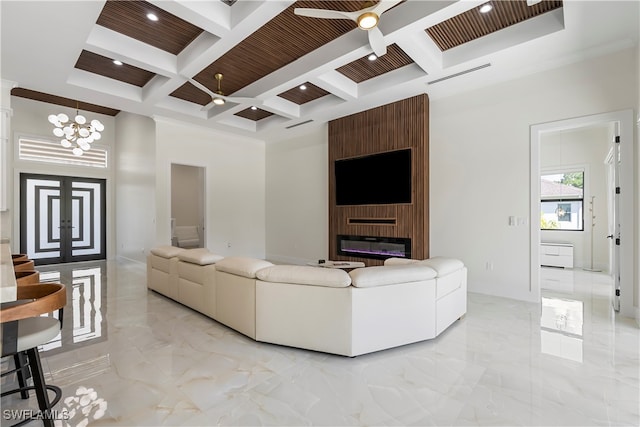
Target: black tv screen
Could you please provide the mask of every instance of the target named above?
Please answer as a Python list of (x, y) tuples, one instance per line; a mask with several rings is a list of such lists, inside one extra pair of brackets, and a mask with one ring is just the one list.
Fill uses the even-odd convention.
[(353, 158), (336, 160), (335, 167), (336, 205), (369, 205), (388, 204), (411, 203), (412, 186), (411, 181), (412, 174), (411, 161), (411, 149), (398, 150)]

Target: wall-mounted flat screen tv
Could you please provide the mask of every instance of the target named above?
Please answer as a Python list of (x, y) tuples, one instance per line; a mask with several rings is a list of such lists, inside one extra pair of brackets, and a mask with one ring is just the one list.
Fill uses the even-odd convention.
[(336, 205), (368, 205), (391, 204), (411, 203), (412, 186), (411, 149), (404, 149), (353, 158), (335, 160), (335, 183)]

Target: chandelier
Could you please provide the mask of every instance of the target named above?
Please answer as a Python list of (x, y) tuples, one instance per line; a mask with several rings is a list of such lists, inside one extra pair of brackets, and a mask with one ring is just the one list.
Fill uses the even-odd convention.
[(55, 136), (63, 138), (60, 142), (64, 148), (71, 148), (74, 155), (79, 156), (83, 155), (83, 153), (91, 148), (90, 144), (101, 138), (101, 133), (104, 129), (104, 125), (99, 120), (95, 119), (88, 123), (86, 118), (76, 110), (76, 115), (72, 122), (65, 113), (53, 114), (49, 115), (47, 120), (55, 126), (53, 133)]

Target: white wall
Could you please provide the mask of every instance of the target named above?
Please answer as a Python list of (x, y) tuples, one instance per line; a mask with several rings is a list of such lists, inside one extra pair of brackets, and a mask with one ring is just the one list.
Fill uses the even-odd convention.
[[(584, 167), (585, 171), (583, 215), (584, 215), (584, 231), (564, 231), (560, 230), (546, 231), (541, 231), (541, 241), (562, 241), (574, 243), (574, 268), (591, 267), (591, 237), (593, 233), (593, 268), (609, 271), (609, 252), (610, 240), (606, 238), (608, 230), (607, 195), (607, 168), (604, 162), (610, 146), (610, 128), (606, 125), (590, 127), (547, 133), (541, 137), (540, 146), (540, 169), (543, 174), (550, 171), (557, 171), (572, 167)], [(592, 234), (590, 204), (592, 195), (595, 197), (594, 204), (595, 226)]]
[(328, 258), (328, 147), (327, 124), (319, 129), (314, 129), (311, 133), (282, 141), (268, 143), (266, 151), (266, 182), (267, 258), (276, 262), (303, 264), (309, 261)]
[[(636, 308), (636, 322), (640, 327), (640, 197), (637, 197), (636, 204), (635, 217), (637, 220), (636, 227), (635, 252), (636, 256), (635, 269), (635, 294), (634, 305)], [(637, 81), (637, 95), (635, 109), (637, 124), (635, 138), (636, 143), (635, 147), (636, 159), (635, 167), (636, 183), (636, 195), (640, 190), (640, 81)], [(640, 77), (640, 43), (638, 43), (636, 51), (636, 62), (635, 75)], [(640, 24), (640, 8), (638, 8), (638, 21)]]
[[(50, 174), (64, 176), (73, 176), (106, 179), (107, 216), (106, 220), (107, 232), (107, 258), (115, 256), (115, 229), (114, 225), (115, 211), (113, 203), (115, 187), (114, 182), (113, 165), (109, 165), (108, 169), (102, 169), (70, 165), (56, 165), (39, 162), (18, 160), (16, 146), (19, 135), (31, 136), (58, 141), (60, 140), (52, 134), (53, 125), (48, 122), (48, 115), (63, 112), (71, 117), (75, 116), (76, 109), (11, 96), (11, 104), (13, 114), (11, 125), (13, 133), (10, 141), (11, 145), (11, 160), (10, 181), (7, 186), (12, 231), (11, 236), (12, 250), (18, 251), (20, 217), (19, 188), (19, 179), (20, 173)], [(105, 129), (100, 140), (93, 143), (94, 146), (102, 146), (108, 150), (108, 155), (112, 155), (115, 144), (116, 122), (115, 117), (84, 111), (79, 111), (90, 120), (94, 118), (99, 120), (105, 125)]]
[(157, 118), (156, 123), (156, 162), (155, 167), (156, 181), (155, 208), (156, 216), (155, 235), (156, 239), (155, 244), (170, 244), (171, 183), (170, 172), (172, 163), (204, 167), (206, 169), (205, 192), (207, 198), (205, 207), (206, 221), (206, 246), (210, 251), (225, 256), (238, 255), (265, 258), (265, 149), (264, 142), (213, 131), (209, 129)]
[[(629, 108), (637, 103), (636, 48), (573, 64), (471, 92), (433, 101), (430, 107), (430, 158), (431, 254), (436, 255), (453, 255), (461, 258), (469, 269), (469, 291), (527, 300), (536, 300), (530, 280), (530, 238), (528, 225), (509, 226), (508, 217), (512, 215), (530, 220), (529, 193), (530, 146), (529, 127), (534, 124)], [(612, 69), (618, 70), (614, 79)]]
[(128, 113), (122, 112), (117, 115), (117, 127), (116, 138), (118, 142), (114, 157), (115, 162), (117, 191), (115, 200), (117, 240), (117, 255), (142, 262), (146, 262), (146, 255), (151, 247), (155, 244), (155, 151), (155, 123), (151, 118)]

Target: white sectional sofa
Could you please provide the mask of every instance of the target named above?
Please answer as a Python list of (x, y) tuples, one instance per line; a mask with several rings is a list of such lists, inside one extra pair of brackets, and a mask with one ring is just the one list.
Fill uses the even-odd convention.
[(203, 249), (182, 249), (163, 246), (152, 250), (148, 258), (148, 288), (156, 291), (196, 310), (258, 341), (348, 356), (355, 356), (434, 338), (466, 313), (466, 269), (461, 261), (449, 258), (435, 258), (424, 260), (388, 259), (384, 266), (357, 268), (348, 273), (344, 270), (309, 266), (275, 265), (267, 261), (244, 257), (219, 257)]

